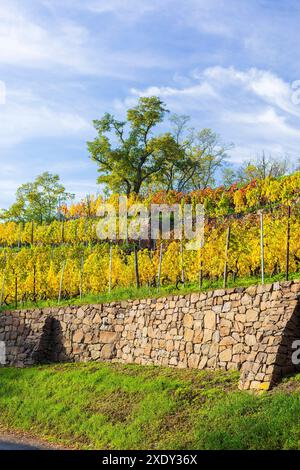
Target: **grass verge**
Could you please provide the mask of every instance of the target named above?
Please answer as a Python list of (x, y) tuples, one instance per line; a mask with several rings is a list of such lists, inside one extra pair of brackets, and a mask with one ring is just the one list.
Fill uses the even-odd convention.
[[(57, 300), (49, 300), (33, 302), (19, 302), (16, 308), (16, 304), (5, 305), (0, 307), (0, 311), (13, 310), (18, 308), (25, 309), (73, 305), (98, 304), (131, 299), (152, 298), (163, 297), (169, 295), (182, 295), (200, 291), (198, 283), (186, 283), (185, 287), (181, 286), (177, 288), (173, 285), (169, 285), (164, 287), (158, 288), (142, 286), (138, 289), (134, 287), (128, 288), (114, 288), (111, 293), (106, 292), (96, 295), (84, 295), (81, 299), (78, 297), (62, 300), (58, 304)], [(235, 280), (228, 279), (228, 287), (247, 287), (253, 285), (257, 285), (261, 283), (261, 277), (242, 277)], [(223, 287), (223, 278), (216, 281), (204, 280), (201, 291), (206, 291)], [(285, 273), (272, 276), (265, 275), (265, 283), (271, 283), (285, 280)], [(290, 273), (290, 280), (295, 280), (300, 279), (300, 272)]]
[(27, 432), (58, 444), (84, 449), (275, 449), (300, 449), (300, 374), (286, 380), (273, 391), (258, 396), (237, 390), (238, 376), (237, 372), (179, 370), (167, 368), (101, 363), (82, 364), (60, 364), (48, 366), (38, 366), (24, 369), (0, 368), (0, 426), (4, 429)]

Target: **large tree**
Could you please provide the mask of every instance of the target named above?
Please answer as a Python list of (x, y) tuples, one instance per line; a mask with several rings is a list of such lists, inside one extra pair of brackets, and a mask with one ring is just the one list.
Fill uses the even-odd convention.
[(171, 133), (154, 134), (159, 124), (163, 122), (165, 115), (168, 111), (162, 101), (157, 97), (141, 97), (137, 105), (127, 111), (127, 118), (124, 122), (117, 120), (113, 115), (106, 113), (102, 119), (92, 122), (98, 134), (95, 139), (87, 144), (92, 160), (98, 164), (100, 175), (97, 182), (103, 183), (114, 192), (125, 192), (128, 196), (132, 193), (139, 194), (147, 184), (164, 172), (168, 165), (181, 157), (182, 150)]
[(1, 218), (6, 220), (21, 221), (26, 222), (31, 221), (35, 221), (40, 223), (45, 222), (49, 222), (58, 216), (58, 207), (73, 196), (70, 194), (66, 193), (64, 186), (60, 183), (60, 179), (58, 175), (45, 172), (37, 177), (33, 182), (25, 183), (18, 188), (16, 194), (16, 200), (9, 209), (2, 211)]

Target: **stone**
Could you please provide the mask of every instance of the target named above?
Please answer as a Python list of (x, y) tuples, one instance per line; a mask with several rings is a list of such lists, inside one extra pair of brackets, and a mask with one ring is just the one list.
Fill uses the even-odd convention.
[(198, 330), (196, 330), (194, 334), (193, 341), (195, 343), (201, 343), (203, 336), (203, 332)]
[(193, 319), (192, 315), (188, 314), (185, 314), (183, 318), (183, 326), (188, 327), (186, 328), (191, 328), (193, 324)]
[(118, 337), (118, 333), (109, 331), (101, 331), (99, 337), (100, 344), (101, 343), (108, 343), (108, 344), (116, 342), (116, 341)]
[(188, 342), (193, 341), (194, 334), (194, 330), (190, 328), (185, 328), (184, 339)]
[(193, 293), (192, 295), (191, 293), (191, 297), (190, 300), (191, 304), (192, 304), (196, 303), (199, 299), (200, 298), (200, 294)]
[(222, 312), (229, 312), (231, 308), (231, 302), (229, 301), (227, 302), (225, 302), (222, 309)]
[(200, 369), (204, 369), (206, 366), (208, 359), (206, 356), (203, 356), (200, 361), (198, 365), (199, 370)]
[(259, 317), (259, 313), (257, 311), (250, 309), (246, 311), (246, 322), (253, 322), (257, 321)]
[(261, 382), (253, 380), (254, 381), (251, 381), (250, 385), (250, 389), (255, 390), (259, 390), (261, 386)]
[(251, 346), (255, 345), (257, 342), (255, 335), (247, 334), (245, 336), (245, 341), (246, 345)]
[(255, 297), (257, 292), (257, 286), (251, 286), (247, 288), (245, 292), (252, 297)]
[(246, 315), (244, 314), (237, 314), (235, 317), (236, 322), (245, 323), (246, 321)]
[(77, 318), (79, 319), (83, 319), (85, 315), (85, 313), (83, 309), (81, 308), (79, 308), (77, 312)]
[(100, 351), (92, 351), (91, 354), (91, 358), (94, 360), (96, 360), (100, 358)]
[(242, 353), (244, 349), (243, 344), (239, 343), (237, 345), (236, 343), (233, 347), (233, 354), (238, 354)]
[(193, 368), (197, 368), (199, 363), (199, 355), (195, 354), (191, 354), (188, 359), (188, 367)]
[(213, 330), (211, 330), (205, 329), (204, 332), (202, 341), (204, 344), (211, 341), (213, 334)]
[(178, 363), (178, 359), (176, 357), (172, 357), (169, 362), (170, 365), (176, 366)]
[(252, 299), (251, 296), (246, 293), (242, 296), (241, 300), (241, 304), (244, 305), (248, 305), (252, 303)]
[(110, 359), (114, 356), (115, 352), (115, 348), (113, 344), (104, 344), (104, 345), (101, 350), (100, 355), (101, 359)]
[(236, 340), (235, 340), (230, 336), (226, 336), (228, 337), (224, 337), (220, 342), (220, 345), (228, 346), (236, 344)]
[(162, 303), (157, 303), (155, 309), (156, 307), (156, 311), (160, 311), (164, 309), (164, 304)]
[(216, 314), (212, 311), (208, 311), (210, 312), (206, 312), (204, 318), (204, 327), (205, 329), (214, 330), (216, 329)]
[(231, 348), (227, 348), (219, 354), (219, 359), (220, 361), (229, 362), (231, 360), (232, 356), (232, 352)]
[(218, 289), (213, 292), (213, 297), (220, 297), (222, 298), (225, 294), (225, 290), (221, 289)]
[(83, 340), (84, 336), (82, 331), (80, 330), (78, 330), (78, 332), (77, 330), (73, 336), (73, 342), (77, 343), (81, 343)]

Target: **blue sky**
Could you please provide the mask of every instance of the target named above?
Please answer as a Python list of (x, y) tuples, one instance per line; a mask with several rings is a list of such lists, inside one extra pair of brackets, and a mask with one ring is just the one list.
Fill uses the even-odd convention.
[(43, 171), (58, 172), (67, 188), (79, 197), (96, 191), (97, 166), (89, 160), (85, 142), (95, 135), (91, 123), (92, 119), (100, 118), (106, 110), (122, 117), (127, 107), (135, 104), (139, 96), (157, 94), (163, 99), (171, 111), (190, 115), (195, 128), (211, 127), (220, 134), (225, 142), (235, 144), (229, 155), (234, 165), (246, 160), (264, 150), (278, 157), (288, 154), (293, 161), (298, 160), (300, 139), (300, 105), (291, 84), (300, 78), (300, 3), (296, 0), (106, 0), (0, 0), (0, 80), (6, 84), (6, 99), (4, 104), (0, 95), (0, 207), (5, 207), (13, 201), (15, 190), (22, 183), (30, 180)]

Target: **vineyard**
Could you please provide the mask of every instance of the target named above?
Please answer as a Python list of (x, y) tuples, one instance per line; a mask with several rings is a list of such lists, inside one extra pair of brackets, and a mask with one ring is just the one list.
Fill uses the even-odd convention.
[[(0, 299), (2, 307), (23, 305), (27, 303), (51, 300), (61, 301), (89, 295), (96, 295), (124, 288), (139, 287), (156, 288), (165, 287), (181, 289), (183, 285), (193, 285), (201, 289), (204, 282), (208, 285), (224, 278), (224, 266), (226, 266), (226, 280), (233, 282), (246, 277), (257, 277), (261, 275), (261, 216), (256, 212), (245, 214), (231, 214), (224, 216), (207, 218), (205, 226), (205, 240), (203, 248), (196, 251), (186, 250), (184, 242), (168, 240), (160, 241), (153, 245), (146, 247), (132, 242), (111, 244), (97, 240), (96, 229), (97, 219), (84, 217), (41, 225), (30, 222), (26, 223), (8, 222), (0, 225)], [(288, 248), (288, 269), (291, 274), (299, 271), (300, 255), (300, 243), (299, 236), (300, 226), (299, 207), (295, 202), (291, 209), (282, 204), (264, 209), (264, 228), (263, 237), (264, 259), (264, 271), (267, 276), (285, 275), (287, 267), (287, 246)], [(228, 227), (230, 227), (230, 235), (228, 239)]]
[[(255, 180), (247, 184), (242, 186), (235, 184), (228, 188), (222, 186), (215, 189), (209, 188), (194, 191), (188, 194), (174, 191), (164, 191), (152, 192), (149, 190), (147, 195), (140, 199), (136, 198), (132, 194), (128, 201), (128, 205), (141, 201), (148, 206), (151, 204), (171, 204), (183, 202), (195, 204), (199, 203), (204, 205), (207, 217), (221, 217), (231, 214), (238, 214), (242, 215), (250, 212), (254, 212), (262, 208), (271, 210), (280, 205), (286, 206), (295, 204), (299, 199), (300, 195), (300, 171), (293, 174), (279, 178), (268, 178), (261, 180)], [(90, 218), (96, 216), (98, 206), (103, 202), (101, 197), (89, 197), (79, 203), (61, 207), (61, 213), (68, 220), (82, 218)], [(106, 202), (117, 206), (118, 196), (112, 195)]]

